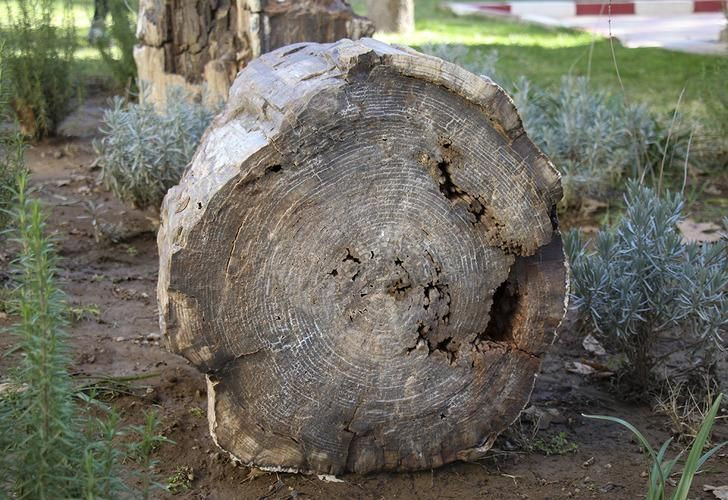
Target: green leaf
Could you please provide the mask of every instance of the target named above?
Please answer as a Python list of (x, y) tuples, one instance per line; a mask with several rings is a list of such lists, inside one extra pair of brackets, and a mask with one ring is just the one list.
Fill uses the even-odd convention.
[(723, 395), (719, 394), (704, 421), (693, 443), (689, 454), (685, 464), (681, 478), (676, 490), (672, 496), (673, 500), (686, 500), (694, 477), (700, 467), (717, 449), (712, 450), (702, 456), (703, 449), (708, 439), (716, 417)]

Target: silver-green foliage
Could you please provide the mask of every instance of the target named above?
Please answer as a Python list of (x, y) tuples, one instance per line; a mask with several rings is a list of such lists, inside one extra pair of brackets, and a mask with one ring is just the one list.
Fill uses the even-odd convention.
[(654, 178), (662, 167), (682, 166), (686, 158), (689, 132), (679, 123), (671, 129), (660, 121), (643, 104), (628, 104), (621, 98), (591, 88), (586, 78), (564, 77), (558, 91), (551, 92), (538, 88), (522, 77), (516, 84), (513, 97), (528, 134), (551, 159), (563, 174), (564, 202), (567, 206), (576, 203), (582, 195), (602, 196), (611, 188), (617, 188), (625, 178)]
[(680, 220), (683, 203), (680, 196), (667, 193), (661, 198), (651, 189), (630, 181), (626, 197), (626, 212), (616, 227), (599, 230), (591, 250), (585, 245), (578, 230), (572, 230), (564, 239), (571, 267), (573, 300), (579, 307), (588, 327), (609, 343), (616, 344), (627, 357), (629, 368), (637, 377), (637, 382), (646, 382), (656, 362), (652, 350), (660, 334), (679, 328), (684, 340), (706, 349), (725, 346), (724, 336), (728, 327), (728, 248), (726, 240), (701, 244), (684, 242), (676, 226)]
[[(81, 393), (75, 388), (69, 371), (70, 355), (67, 330), (67, 307), (64, 296), (57, 284), (56, 258), (53, 243), (46, 234), (46, 222), (39, 202), (28, 197), (26, 174), (19, 176), (13, 221), (15, 225), (15, 243), (20, 252), (11, 270), (18, 284), (13, 296), (11, 311), (19, 316), (19, 321), (11, 331), (17, 340), (17, 345), (10, 351), (23, 353), (0, 390), (0, 498), (37, 499), (81, 498), (119, 498), (123, 494), (132, 493), (122, 479), (121, 465), (127, 457), (136, 458), (144, 467), (151, 463), (150, 455), (153, 446), (139, 450), (140, 444), (125, 446), (118, 443), (118, 438), (126, 434), (139, 435), (140, 443), (165, 441), (153, 428), (120, 428), (118, 415), (109, 407)], [(91, 411), (99, 412), (107, 418), (92, 417)], [(145, 478), (149, 473), (148, 469), (143, 471)]]
[(194, 102), (182, 89), (174, 88), (167, 94), (166, 105), (160, 110), (143, 98), (139, 103), (130, 103), (118, 98), (114, 100), (112, 108), (106, 111), (104, 118), (103, 138), (95, 144), (104, 183), (116, 196), (140, 208), (151, 206), (158, 207), (169, 188), (177, 184), (185, 168), (191, 159), (205, 130), (213, 118), (215, 110), (201, 103)]

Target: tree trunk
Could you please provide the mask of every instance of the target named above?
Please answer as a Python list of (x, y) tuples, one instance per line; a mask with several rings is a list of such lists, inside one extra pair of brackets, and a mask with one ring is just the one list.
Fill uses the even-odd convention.
[(141, 0), (137, 33), (139, 43), (134, 53), (140, 80), (149, 86), (152, 102), (164, 102), (167, 88), (172, 85), (185, 88), (195, 96), (205, 88), (212, 98), (226, 98), (230, 86), (238, 71), (254, 58), (266, 52), (291, 43), (307, 41), (332, 42), (342, 38), (358, 38), (373, 34), (373, 26), (367, 19), (356, 16), (345, 0), (178, 0)]
[(544, 351), (564, 313), (567, 276), (554, 208), (561, 196), (559, 174), (525, 134), (511, 99), (494, 83), (437, 58), (365, 39), (328, 44), (297, 44), (274, 51), (250, 63), (235, 80), (227, 106), (210, 127), (180, 185), (170, 190), (162, 207), (159, 287), (160, 321), (168, 346), (208, 374), (210, 432), (218, 444), (245, 463), (278, 469), (328, 473), (426, 469), (459, 459), (479, 458), (526, 405)]
[(415, 27), (415, 18), (414, 11), (415, 7), (414, 0), (367, 0), (367, 15), (373, 22), (378, 31), (404, 33), (410, 33), (414, 31)]

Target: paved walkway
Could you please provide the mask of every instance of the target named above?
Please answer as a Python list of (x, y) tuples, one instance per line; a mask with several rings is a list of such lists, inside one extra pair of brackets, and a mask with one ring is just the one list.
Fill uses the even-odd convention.
[(613, 5), (630, 8), (612, 14), (610, 27), (610, 15), (591, 15), (578, 7), (605, 7), (600, 3), (586, 4), (568, 0), (538, 2), (515, 0), (501, 3), (453, 2), (443, 4), (459, 15), (479, 15), (491, 17), (505, 16), (550, 26), (560, 26), (585, 30), (605, 37), (614, 36), (626, 47), (656, 47), (696, 53), (728, 54), (728, 43), (719, 41), (721, 31), (726, 28), (726, 18), (722, 12), (701, 12), (706, 5), (716, 10), (712, 0), (668, 0), (625, 2)]
[(586, 30), (607, 37), (611, 33), (626, 47), (657, 47), (688, 52), (728, 55), (728, 43), (719, 41), (720, 31), (726, 27), (726, 18), (721, 12), (671, 17), (622, 16), (611, 16), (611, 31), (608, 16), (582, 16), (557, 19), (540, 16), (522, 16), (523, 19), (545, 24), (562, 26)]

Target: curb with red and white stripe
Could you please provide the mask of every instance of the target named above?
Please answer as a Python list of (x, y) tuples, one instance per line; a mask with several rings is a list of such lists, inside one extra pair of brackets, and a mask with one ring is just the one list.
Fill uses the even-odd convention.
[(532, 1), (524, 0), (509, 2), (448, 2), (443, 5), (457, 15), (481, 15), (488, 16), (499, 15), (523, 17), (540, 16), (546, 16), (552, 18), (563, 18), (579, 16), (618, 15), (633, 15), (655, 17), (687, 15), (701, 13), (723, 12), (725, 0), (638, 0), (634, 1), (616, 0), (611, 2), (598, 0), (592, 1)]

